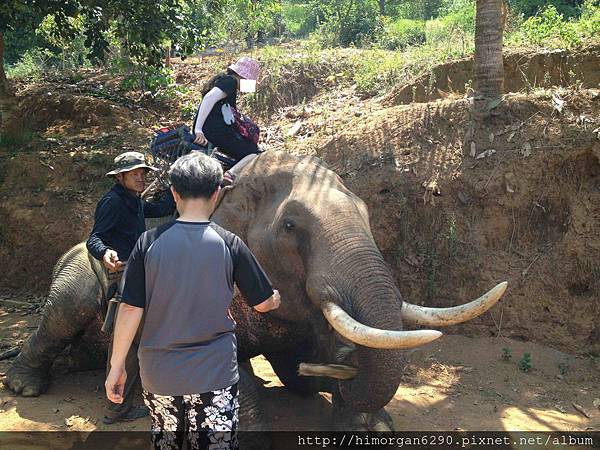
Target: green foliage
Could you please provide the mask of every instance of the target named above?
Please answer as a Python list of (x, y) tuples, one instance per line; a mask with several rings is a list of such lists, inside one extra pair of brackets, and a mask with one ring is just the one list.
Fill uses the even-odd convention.
[(319, 26), (314, 37), (324, 46), (337, 46), (362, 45), (371, 41), (377, 29), (379, 28), (378, 3), (374, 0), (326, 0), (322, 1), (310, 0), (311, 13)]
[(460, 246), (457, 229), (456, 218), (454, 214), (449, 218), (448, 225), (448, 229), (446, 235), (446, 243), (448, 255), (451, 259), (457, 256), (459, 252)]
[(380, 32), (377, 38), (377, 43), (383, 48), (391, 50), (402, 49), (412, 45), (418, 45), (425, 42), (425, 22), (421, 20), (403, 19), (392, 20), (386, 16), (381, 18)]
[(566, 17), (573, 17), (578, 15), (578, 7), (581, 3), (580, 1), (560, 0), (508, 0), (509, 7), (517, 13), (521, 15), (525, 18), (535, 16), (541, 12), (544, 8), (553, 7), (560, 14)]
[(416, 20), (429, 20), (438, 17), (440, 8), (442, 6), (443, 0), (405, 0), (398, 5), (394, 10), (394, 12), (398, 17)]
[(51, 66), (51, 62), (55, 56), (50, 50), (35, 48), (34, 49), (26, 50), (25, 53), (17, 63), (11, 66), (7, 66), (7, 76), (17, 79), (25, 79), (35, 81), (42, 79), (44, 75), (48, 72)]
[(361, 54), (351, 57), (351, 62), (354, 68), (352, 72), (352, 78), (359, 92), (364, 95), (371, 95), (384, 94), (387, 90), (387, 88), (394, 85), (405, 77), (405, 67), (406, 61), (402, 53), (376, 49), (361, 52)]
[(562, 361), (558, 364), (558, 368), (561, 376), (566, 376), (570, 370), (570, 362), (569, 358), (566, 358), (566, 359)]
[(583, 36), (589, 37), (600, 36), (600, 2), (597, 0), (586, 0), (583, 4), (578, 24), (578, 29)]
[(579, 20), (572, 18), (568, 19), (553, 6), (549, 6), (541, 11), (538, 15), (529, 18), (520, 24), (517, 30), (508, 36), (506, 40), (508, 44), (527, 45), (534, 45), (546, 47), (572, 47), (580, 45), (587, 39), (597, 38), (600, 33), (600, 6), (597, 1), (587, 0), (581, 8)]
[(503, 348), (502, 349), (502, 357), (501, 355), (502, 360), (507, 361), (509, 361), (512, 357), (512, 351), (510, 348), (506, 347), (505, 347)]
[(252, 46), (256, 42), (264, 39), (268, 33), (273, 32), (278, 29), (282, 28), (283, 14), (282, 6), (280, 0), (265, 0), (261, 1), (245, 0), (226, 0), (222, 15), (219, 20), (220, 24), (222, 37), (226, 40), (235, 42), (244, 41), (248, 46)]
[(530, 353), (526, 352), (527, 353), (524, 353), (522, 358), (519, 362), (518, 365), (519, 369), (523, 371), (524, 372), (530, 372), (533, 367), (533, 365)]
[(308, 3), (284, 3), (282, 7), (284, 30), (290, 35), (296, 37), (302, 37), (308, 35), (308, 33), (316, 28), (316, 22), (313, 15), (311, 17)]
[(550, 40), (558, 39), (570, 46), (579, 42), (579, 36), (573, 22), (565, 21), (562, 14), (559, 13), (554, 6), (549, 6), (542, 11), (540, 15), (528, 18), (521, 26), (521, 34), (525, 41), (538, 45), (543, 45)]

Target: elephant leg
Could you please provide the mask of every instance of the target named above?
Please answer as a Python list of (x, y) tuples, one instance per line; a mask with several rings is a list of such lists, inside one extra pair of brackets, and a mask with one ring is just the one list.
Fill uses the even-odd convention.
[[(6, 376), (6, 385), (16, 393), (29, 397), (37, 397), (48, 389), (50, 381), (49, 371), (55, 359), (65, 348), (72, 341), (85, 330), (86, 326), (99, 312), (99, 304), (93, 298), (86, 297), (86, 286), (82, 282), (81, 291), (72, 288), (66, 293), (57, 292), (51, 288), (51, 294), (44, 308), (40, 324), (36, 330), (25, 342), (20, 353), (8, 370)], [(99, 284), (95, 292), (100, 295)]]
[(297, 394), (303, 396), (310, 396), (316, 394), (321, 390), (325, 390), (323, 384), (324, 380), (312, 377), (306, 377), (298, 375), (298, 364), (313, 361), (315, 357), (313, 349), (309, 343), (303, 343), (292, 349), (287, 349), (283, 351), (266, 353), (264, 355), (271, 365), (274, 371), (280, 380), (288, 389)]
[(242, 432), (239, 438), (240, 442), (240, 448), (251, 450), (269, 450), (271, 447), (271, 441), (267, 433), (259, 433), (266, 430), (266, 426), (262, 407), (259, 394), (250, 363), (248, 362), (239, 362), (239, 369), (240, 376), (239, 385), (239, 400), (240, 406), (239, 429)]
[(332, 422), (336, 430), (341, 431), (358, 431), (383, 432), (394, 431), (394, 425), (393, 420), (387, 411), (383, 408), (374, 412), (361, 412), (350, 409), (345, 404), (339, 393), (335, 391), (332, 396), (333, 409), (332, 414)]

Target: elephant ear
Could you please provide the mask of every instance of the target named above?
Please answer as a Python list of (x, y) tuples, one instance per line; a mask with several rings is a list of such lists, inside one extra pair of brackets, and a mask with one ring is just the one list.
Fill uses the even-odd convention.
[(215, 223), (236, 234), (246, 241), (249, 229), (259, 222), (269, 221), (272, 217), (277, 206), (290, 192), (294, 183), (294, 169), (302, 160), (282, 152), (265, 152), (256, 158), (242, 170), (237, 179), (235, 185), (224, 189), (221, 200), (211, 218)]
[(246, 240), (249, 226), (256, 213), (261, 196), (261, 192), (253, 186), (246, 183), (242, 183), (223, 189), (222, 197), (215, 211), (211, 217), (211, 220), (220, 226), (234, 233), (244, 240)]

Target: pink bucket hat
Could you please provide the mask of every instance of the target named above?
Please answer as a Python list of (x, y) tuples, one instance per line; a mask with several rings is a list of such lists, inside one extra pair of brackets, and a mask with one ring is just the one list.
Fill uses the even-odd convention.
[(254, 58), (248, 57), (242, 57), (235, 63), (229, 66), (228, 68), (233, 71), (241, 77), (247, 79), (257, 81), (260, 71), (260, 67), (258, 62)]

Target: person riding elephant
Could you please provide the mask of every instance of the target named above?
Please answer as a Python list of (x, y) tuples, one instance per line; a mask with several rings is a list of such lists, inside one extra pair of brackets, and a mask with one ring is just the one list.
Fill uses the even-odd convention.
[[(92, 260), (92, 266), (100, 280), (106, 280), (109, 287), (104, 289), (102, 312), (112, 311), (118, 302), (120, 290), (118, 287), (129, 256), (138, 238), (145, 230), (145, 218), (171, 216), (175, 209), (174, 198), (169, 190), (160, 200), (152, 203), (141, 199), (140, 194), (145, 190), (145, 178), (148, 171), (157, 169), (147, 164), (142, 153), (130, 151), (118, 155), (114, 160), (114, 167), (105, 175), (115, 179), (115, 185), (101, 198), (96, 207), (94, 225), (86, 244), (89, 254), (105, 267)], [(147, 408), (133, 406), (135, 392), (140, 385), (137, 349), (135, 345), (127, 356), (127, 366), (130, 376), (125, 387), (124, 401), (120, 405), (107, 400), (103, 422), (108, 425), (118, 421), (128, 421), (149, 415)], [(109, 359), (112, 352), (112, 341), (109, 347)], [(112, 313), (106, 319), (112, 321)], [(110, 333), (110, 322), (106, 328)]]
[(237, 92), (254, 92), (256, 88), (256, 82), (260, 73), (260, 65), (254, 58), (242, 57), (235, 63), (229, 66), (226, 72), (215, 75), (206, 85), (202, 93), (202, 100), (194, 119), (193, 128), (195, 136), (194, 144), (207, 145), (209, 141), (222, 152), (238, 161), (235, 165), (224, 174), (224, 184), (228, 185), (233, 183), (241, 170), (261, 152), (257, 143), (240, 134), (234, 127), (235, 118), (232, 108), (237, 109)]
[[(295, 392), (308, 395), (321, 391), (332, 392), (334, 427), (345, 429), (392, 429), (393, 425), (384, 408), (398, 390), (405, 363), (405, 349), (421, 345), (441, 336), (440, 332), (431, 329), (405, 330), (410, 323), (426, 328), (456, 324), (476, 317), (494, 305), (506, 290), (506, 283), (501, 283), (477, 300), (454, 308), (427, 308), (405, 302), (388, 265), (377, 247), (371, 231), (368, 210), (364, 202), (345, 187), (339, 176), (324, 166), (318, 158), (293, 156), (283, 152), (263, 152), (243, 169), (234, 185), (227, 189), (210, 220), (234, 233), (244, 240), (284, 299), (279, 308), (264, 314), (256, 313), (236, 296), (230, 310), (235, 321), (239, 364), (246, 365), (250, 358), (261, 354), (265, 356), (284, 385)], [(48, 364), (64, 347), (55, 324), (76, 317), (76, 323), (69, 330), (71, 338), (86, 327), (94, 313), (93, 306), (98, 284), (91, 281), (89, 262), (76, 246), (60, 260), (53, 279), (50, 295), (52, 304), (45, 312), (39, 329), (26, 343), (21, 354), (7, 372), (7, 385), (16, 391), (27, 389), (40, 391), (40, 384), (48, 382)], [(64, 278), (81, 285), (76, 296), (61, 282)], [(240, 411), (245, 409), (242, 397)]]

